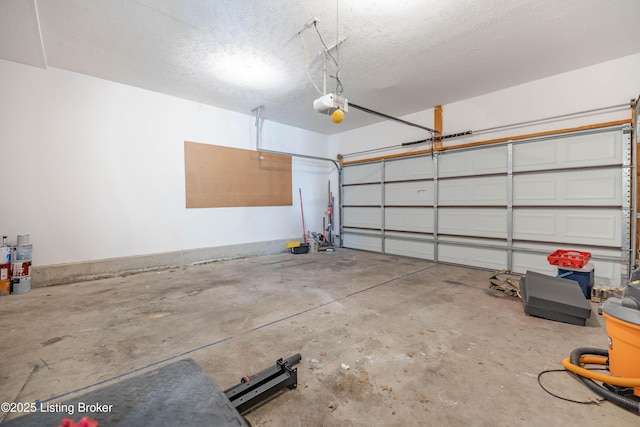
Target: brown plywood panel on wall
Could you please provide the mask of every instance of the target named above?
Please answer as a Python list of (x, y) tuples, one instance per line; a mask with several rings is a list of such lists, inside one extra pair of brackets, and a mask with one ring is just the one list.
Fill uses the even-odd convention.
[(292, 162), (290, 156), (272, 154), (255, 151), (184, 141), (185, 167), (186, 208), (269, 206), (292, 206)]

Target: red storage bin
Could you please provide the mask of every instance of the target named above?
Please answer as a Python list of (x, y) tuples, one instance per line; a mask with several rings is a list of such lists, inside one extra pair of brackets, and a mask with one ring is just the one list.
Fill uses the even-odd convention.
[(557, 250), (551, 254), (547, 258), (549, 263), (552, 265), (564, 267), (577, 268), (579, 269), (584, 267), (589, 261), (591, 257), (591, 252), (583, 252), (575, 250)]

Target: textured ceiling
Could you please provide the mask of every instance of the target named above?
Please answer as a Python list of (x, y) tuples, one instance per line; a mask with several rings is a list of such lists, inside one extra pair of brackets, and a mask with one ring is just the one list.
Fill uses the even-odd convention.
[[(56, 67), (250, 114), (255, 107), (263, 105), (265, 119), (328, 134), (344, 131), (376, 122), (381, 118), (353, 109), (340, 125), (313, 111), (313, 100), (320, 96), (307, 74), (307, 67), (314, 82), (322, 91), (323, 77), (322, 45), (314, 27), (305, 25), (317, 18), (317, 27), (329, 48), (340, 41), (338, 50), (331, 51), (338, 61), (344, 96), (351, 102), (395, 116), (399, 116), (639, 52), (640, 0), (327, 0), (49, 0), (1, 0), (0, 5), (0, 58), (40, 67)], [(336, 90), (336, 81), (329, 76), (328, 91)], [(328, 75), (336, 75), (336, 67), (329, 61)], [(226, 61), (235, 61), (239, 69), (230, 69)], [(258, 64), (271, 70), (263, 73)]]

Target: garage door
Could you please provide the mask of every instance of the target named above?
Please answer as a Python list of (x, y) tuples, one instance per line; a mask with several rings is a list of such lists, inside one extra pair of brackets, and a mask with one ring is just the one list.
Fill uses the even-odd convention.
[(343, 166), (341, 180), (341, 240), (344, 247), (415, 257), (443, 262), (523, 273), (529, 270), (555, 275), (556, 269), (548, 264), (547, 255), (558, 249), (572, 249), (591, 252), (598, 285), (618, 286), (628, 275), (630, 260), (630, 234), (631, 142), (629, 125), (473, 148), (450, 150), (428, 155), (382, 160)]

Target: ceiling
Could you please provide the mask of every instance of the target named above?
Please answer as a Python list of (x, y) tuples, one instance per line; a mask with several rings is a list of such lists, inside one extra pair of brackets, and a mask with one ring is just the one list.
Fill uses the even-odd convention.
[[(315, 112), (311, 104), (323, 92), (323, 48), (316, 27), (337, 63), (344, 96), (353, 103), (397, 117), (639, 52), (640, 0), (303, 0), (1, 0), (0, 5), (0, 58), (39, 67), (55, 67), (249, 114), (257, 106), (264, 106), (263, 118), (330, 135), (381, 121), (381, 117), (351, 109), (341, 124), (334, 124), (329, 117)], [(336, 91), (336, 65), (327, 58), (327, 92)]]

